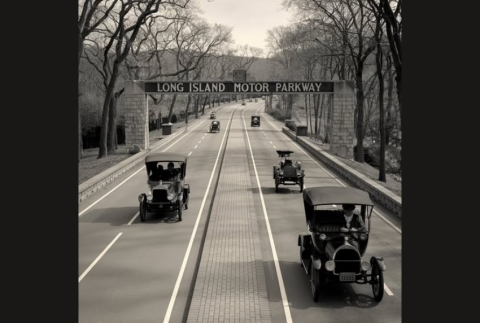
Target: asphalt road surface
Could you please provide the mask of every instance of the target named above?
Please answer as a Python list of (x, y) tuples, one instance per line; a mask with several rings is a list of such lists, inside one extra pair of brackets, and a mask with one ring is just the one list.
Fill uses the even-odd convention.
[[(141, 164), (124, 176), (126, 181), (120, 180), (90, 198), (80, 205), (79, 222), (79, 322), (182, 322), (185, 318), (204, 231), (218, 176), (224, 145), (228, 143), (228, 126), (231, 119), (243, 122), (244, 136), (255, 202), (255, 209), (259, 226), (272, 322), (401, 322), (401, 223), (393, 214), (378, 206), (374, 209), (380, 212), (373, 214), (369, 244), (364, 260), (374, 255), (384, 257), (387, 267), (384, 276), (386, 288), (383, 301), (379, 304), (374, 301), (370, 285), (343, 284), (330, 286), (322, 292), (318, 304), (311, 299), (309, 277), (300, 265), (297, 241), (298, 234), (306, 231), (302, 197), (298, 186), (280, 186), (280, 191), (276, 193), (271, 167), (280, 160), (274, 149), (289, 149), (294, 151), (292, 159), (301, 161), (306, 172), (305, 187), (349, 185), (302, 151), (294, 142), (281, 133), (282, 124), (263, 114), (264, 100), (241, 106), (240, 102), (223, 105), (217, 112), (217, 120), (221, 122), (221, 132), (208, 134), (209, 119), (200, 119), (186, 130), (154, 151), (188, 155), (186, 182), (191, 186), (189, 209), (183, 212), (183, 222), (178, 222), (175, 212), (159, 215), (150, 213), (146, 222), (140, 222), (138, 215), (138, 195), (147, 191), (147, 175)], [(250, 117), (254, 114), (261, 114), (261, 127), (250, 128)], [(220, 186), (215, 194), (222, 194)]]

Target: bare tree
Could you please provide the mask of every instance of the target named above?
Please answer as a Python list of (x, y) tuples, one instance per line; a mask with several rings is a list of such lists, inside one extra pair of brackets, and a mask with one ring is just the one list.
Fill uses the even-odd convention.
[[(117, 0), (107, 1), (109, 0), (85, 0), (81, 6), (79, 2), (81, 8), (78, 20), (78, 67), (80, 70), (80, 62), (84, 49), (84, 42), (87, 37), (98, 28), (103, 21), (108, 17), (110, 12), (116, 4)], [(83, 155), (82, 142), (82, 127), (80, 110), (79, 108), (78, 115), (78, 160), (80, 161)], [(82, 96), (80, 92), (78, 96)]]

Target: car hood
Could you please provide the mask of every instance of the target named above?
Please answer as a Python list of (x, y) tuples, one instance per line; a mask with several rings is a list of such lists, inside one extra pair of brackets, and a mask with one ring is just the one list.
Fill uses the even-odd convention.
[(164, 182), (160, 183), (151, 184), (151, 189), (154, 190), (168, 190), (169, 192), (173, 192), (174, 190), (174, 184), (173, 182), (169, 182), (163, 181)]

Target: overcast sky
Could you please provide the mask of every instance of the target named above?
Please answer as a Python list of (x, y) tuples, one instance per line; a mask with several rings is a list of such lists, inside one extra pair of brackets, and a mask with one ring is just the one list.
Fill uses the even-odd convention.
[(211, 3), (206, 0), (199, 0), (201, 8), (204, 12), (203, 17), (211, 24), (215, 23), (229, 26), (234, 28), (232, 33), (236, 45), (247, 45), (264, 49), (263, 57), (267, 55), (268, 51), (265, 41), (267, 37), (267, 31), (275, 27), (289, 24), (289, 19), (291, 19), (291, 11), (282, 10), (281, 4), (282, 0), (213, 0)]

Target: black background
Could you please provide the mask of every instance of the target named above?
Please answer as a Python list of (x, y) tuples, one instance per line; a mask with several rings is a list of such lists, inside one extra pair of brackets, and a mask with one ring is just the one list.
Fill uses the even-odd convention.
[[(78, 193), (77, 122), (78, 104), (77, 32), (78, 4), (74, 2), (32, 1), (20, 6), (15, 2), (3, 3), (2, 72), (2, 165), (4, 177), (2, 185), (2, 289), (4, 322), (78, 322)], [(404, 66), (403, 89), (403, 139), (402, 164), (403, 170), (402, 265), (402, 322), (451, 322), (474, 321), (478, 311), (478, 238), (479, 233), (478, 160), (478, 53), (475, 48), (476, 10), (467, 4), (409, 1), (404, 4), (403, 62)], [(20, 130), (19, 123), (29, 124), (28, 131)]]

